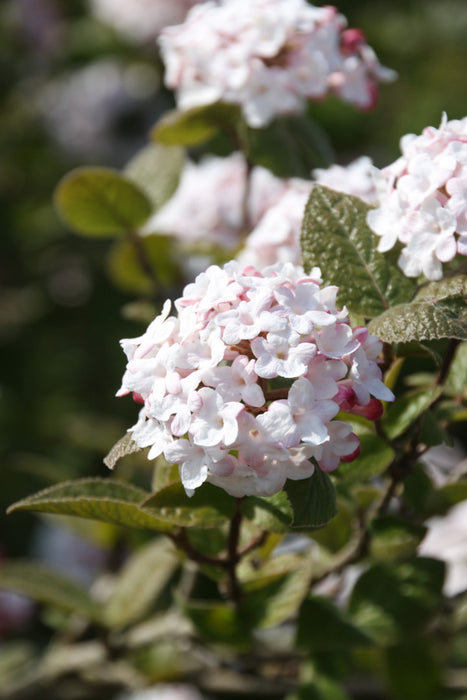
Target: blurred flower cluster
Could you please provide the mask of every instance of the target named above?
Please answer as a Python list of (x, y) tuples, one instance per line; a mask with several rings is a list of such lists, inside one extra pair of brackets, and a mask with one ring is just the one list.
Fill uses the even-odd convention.
[(220, 101), (239, 105), (246, 122), (253, 128), (263, 127), (279, 114), (301, 112), (307, 100), (321, 100), (330, 92), (364, 110), (375, 105), (378, 82), (395, 79), (395, 72), (382, 66), (360, 30), (346, 29), (346, 19), (332, 6), (318, 8), (302, 0), (223, 0), (196, 6), (189, 12), (184, 24), (166, 28), (161, 34), (159, 41), (166, 68), (165, 79), (167, 86), (176, 91), (178, 108), (183, 110)]

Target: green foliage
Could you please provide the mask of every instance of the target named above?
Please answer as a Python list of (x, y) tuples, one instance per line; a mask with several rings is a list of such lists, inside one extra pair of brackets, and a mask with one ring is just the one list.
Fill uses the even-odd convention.
[(127, 164), (124, 170), (125, 175), (129, 178), (144, 192), (151, 202), (154, 213), (171, 198), (177, 188), (180, 176), (185, 160), (185, 154), (183, 149), (177, 146), (167, 146), (156, 143), (151, 143), (142, 148)]
[(329, 599), (319, 596), (309, 596), (301, 606), (297, 629), (297, 644), (310, 652), (331, 652), (358, 646), (372, 644), (372, 639), (354, 625), (348, 616), (334, 605)]
[(410, 556), (414, 556), (418, 546), (426, 533), (427, 529), (424, 526), (411, 523), (399, 517), (393, 516), (386, 516), (378, 518), (374, 518), (371, 523), (370, 531), (371, 535), (370, 544), (370, 554), (376, 559), (389, 561), (394, 560), (401, 560)]
[(239, 107), (222, 103), (217, 103), (212, 105), (197, 107), (184, 111), (173, 110), (164, 114), (154, 127), (151, 133), (151, 137), (160, 144), (168, 146), (193, 146), (203, 143), (212, 137), (222, 128), (226, 130), (235, 130), (235, 126), (240, 119)]
[(233, 498), (218, 488), (207, 483), (198, 488), (190, 498), (181, 483), (175, 483), (167, 486), (147, 498), (144, 502), (144, 508), (156, 517), (175, 525), (185, 527), (209, 528), (222, 526), (233, 516), (235, 509), (235, 502)]
[(338, 480), (342, 479), (349, 483), (363, 482), (366, 480), (383, 473), (391, 463), (395, 456), (395, 450), (382, 438), (373, 434), (365, 434), (360, 437), (361, 452), (358, 458), (354, 461), (347, 463), (341, 463), (337, 475)]
[(284, 491), (282, 491), (270, 497), (259, 497), (253, 496), (242, 499), (241, 510), (243, 515), (248, 519), (259, 529), (270, 532), (284, 533), (288, 531), (292, 520), (293, 514), (291, 505)]
[(98, 603), (80, 586), (71, 579), (38, 562), (30, 560), (16, 560), (2, 564), (0, 571), (0, 588), (10, 589), (29, 597), (38, 602), (61, 609), (69, 613), (73, 613), (81, 616), (88, 620), (102, 624), (103, 620), (102, 610)]
[(312, 476), (305, 480), (296, 481), (290, 480), (286, 481), (285, 490), (293, 511), (293, 518), (292, 527), (298, 529), (305, 529), (322, 527), (336, 515), (337, 511), (335, 487), (329, 475), (316, 467)]
[(54, 199), (56, 208), (65, 223), (76, 232), (90, 237), (111, 237), (136, 229), (146, 221), (152, 210), (151, 203), (146, 195), (129, 179), (112, 169), (97, 167), (81, 167), (70, 172), (62, 179), (55, 191)]
[(320, 266), (325, 284), (335, 285), (339, 287), (338, 299), (340, 304), (347, 306), (351, 312), (370, 318), (378, 316), (395, 304), (409, 300), (414, 293), (415, 283), (404, 276), (397, 266), (395, 256), (377, 252), (378, 239), (366, 222), (366, 217), (370, 207), (358, 198), (339, 193), (322, 186), (314, 186), (306, 207), (303, 221), (301, 242), (305, 269), (309, 270), (314, 266)]
[(110, 523), (131, 527), (167, 532), (171, 530), (170, 525), (140, 505), (147, 497), (148, 493), (131, 485), (106, 479), (98, 479), (92, 478), (62, 483), (43, 490), (14, 504), (9, 508), (9, 512), (25, 510), (76, 516), (104, 521)]
[(395, 439), (401, 435), (438, 399), (442, 392), (441, 387), (434, 386), (434, 387), (418, 389), (407, 392), (390, 405), (382, 422), (383, 427), (386, 434), (390, 439)]

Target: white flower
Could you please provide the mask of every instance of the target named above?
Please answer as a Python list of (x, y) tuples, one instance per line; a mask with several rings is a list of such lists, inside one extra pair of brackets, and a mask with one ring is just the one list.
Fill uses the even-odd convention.
[(221, 101), (239, 106), (246, 121), (253, 128), (263, 127), (279, 114), (302, 112), (307, 100), (320, 99), (332, 92), (362, 108), (369, 108), (375, 104), (378, 82), (394, 79), (395, 73), (382, 67), (360, 31), (357, 40), (351, 30), (345, 30), (346, 19), (331, 7), (315, 7), (302, 0), (221, 0), (196, 6), (189, 12), (183, 24), (166, 28), (159, 37), (161, 53), (166, 66), (165, 81), (168, 87), (175, 90), (179, 109), (184, 110)]
[(382, 345), (363, 328), (351, 329), (346, 309), (336, 309), (336, 287), (320, 288), (320, 271), (314, 268), (308, 278), (302, 269), (287, 262), (260, 270), (232, 261), (222, 268), (211, 266), (184, 289), (183, 296), (176, 301), (177, 317), (169, 316), (170, 304), (165, 305), (162, 313), (139, 338), (122, 342), (128, 361), (119, 395), (131, 392), (143, 404), (137, 424), (130, 431), (139, 447), (150, 447), (148, 457), (152, 459), (163, 453), (167, 460), (178, 464), (181, 479), (188, 495), (206, 481), (220, 486), (233, 496), (271, 495), (283, 487), (287, 478), (304, 479), (313, 473), (313, 457), (323, 469), (335, 468), (341, 458), (350, 460), (357, 454), (358, 440), (347, 423), (333, 420), (342, 407), (370, 418), (378, 416), (379, 399), (390, 400), (393, 394), (384, 386), (376, 360)]
[(419, 137), (410, 133), (401, 139), (402, 157), (375, 176), (378, 193), (377, 208), (369, 212), (367, 219), (369, 225), (381, 239), (377, 248), (382, 252), (388, 251), (399, 241), (404, 245), (399, 260), (399, 265), (407, 277), (417, 277), (422, 274), (433, 281), (443, 277), (442, 264), (453, 260), (457, 254), (466, 255), (465, 234), (467, 230), (467, 169), (467, 118), (449, 122), (444, 114), (439, 130), (428, 126)]

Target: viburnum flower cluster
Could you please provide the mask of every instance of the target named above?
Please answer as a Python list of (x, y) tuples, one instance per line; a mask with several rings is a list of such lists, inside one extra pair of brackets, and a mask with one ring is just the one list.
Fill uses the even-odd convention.
[(376, 102), (379, 82), (395, 79), (395, 72), (382, 66), (359, 29), (346, 29), (346, 19), (332, 6), (316, 7), (303, 0), (221, 0), (200, 4), (191, 9), (183, 24), (165, 28), (159, 38), (162, 57), (166, 66), (165, 81), (168, 87), (175, 90), (179, 109), (184, 110), (221, 101), (239, 105), (247, 123), (254, 128), (263, 127), (279, 114), (301, 112), (307, 100), (320, 100), (331, 92), (362, 109), (371, 108)]
[(404, 245), (399, 260), (399, 265), (407, 276), (414, 277), (424, 274), (428, 279), (435, 280), (442, 278), (443, 274), (442, 264), (453, 260), (457, 254), (467, 256), (467, 119), (448, 121), (444, 114), (439, 128), (426, 127), (420, 135), (408, 134), (401, 139), (402, 156), (392, 164), (375, 174), (378, 197), (377, 208), (368, 213), (368, 224), (381, 238), (378, 248), (382, 252), (392, 249), (398, 240)]
[(162, 310), (141, 337), (121, 341), (129, 362), (118, 395), (132, 394), (143, 405), (137, 424), (131, 428), (132, 437), (140, 447), (149, 447), (149, 460), (163, 454), (168, 461), (179, 465), (181, 480), (188, 494), (208, 480), (235, 496), (274, 494), (284, 486), (286, 479), (304, 479), (314, 472), (314, 459), (322, 470), (334, 470), (341, 460), (352, 461), (359, 453), (359, 442), (349, 423), (335, 418), (341, 409), (376, 419), (381, 413), (381, 400), (392, 400), (392, 392), (383, 384), (377, 360), (382, 344), (364, 328), (351, 328), (346, 309), (336, 308), (336, 287), (322, 287), (318, 267), (305, 276), (303, 269), (290, 264), (278, 264), (260, 271), (231, 260), (223, 268), (213, 265), (184, 288), (183, 296), (175, 301), (176, 315), (170, 315), (171, 301), (166, 301)]

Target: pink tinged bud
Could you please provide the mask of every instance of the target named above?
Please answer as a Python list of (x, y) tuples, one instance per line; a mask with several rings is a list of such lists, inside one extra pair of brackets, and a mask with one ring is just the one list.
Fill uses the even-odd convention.
[(135, 402), (140, 404), (144, 404), (144, 400), (140, 393), (134, 392), (132, 392), (132, 397)]
[(355, 28), (350, 28), (343, 31), (340, 38), (340, 43), (341, 49), (345, 52), (352, 53), (356, 53), (359, 49), (366, 41), (365, 35), (362, 30)]
[(351, 412), (354, 414), (362, 416), (370, 420), (375, 421), (382, 417), (383, 411), (383, 406), (381, 401), (375, 398), (372, 398), (367, 405), (363, 406), (359, 405), (354, 406)]
[(359, 455), (361, 450), (361, 447), (359, 443), (355, 450), (351, 453), (350, 454), (341, 456), (341, 461), (344, 462), (351, 462), (355, 460)]

